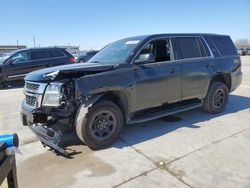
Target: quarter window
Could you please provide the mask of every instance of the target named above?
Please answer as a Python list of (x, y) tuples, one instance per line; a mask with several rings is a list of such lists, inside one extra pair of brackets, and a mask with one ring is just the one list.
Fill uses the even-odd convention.
[(182, 56), (182, 58), (186, 59), (187, 58), (195, 58), (200, 57), (202, 56), (198, 43), (197, 38), (193, 37), (180, 37), (182, 38), (178, 38), (177, 40), (179, 44), (179, 46)]
[(64, 54), (62, 52), (55, 50), (53, 51), (51, 51), (51, 57), (64, 57)]
[(237, 52), (233, 43), (231, 39), (229, 38), (231, 37), (225, 36), (226, 37), (222, 36), (218, 36), (213, 37), (210, 37), (210, 38), (216, 47), (217, 49), (220, 53), (220, 55), (237, 55)]

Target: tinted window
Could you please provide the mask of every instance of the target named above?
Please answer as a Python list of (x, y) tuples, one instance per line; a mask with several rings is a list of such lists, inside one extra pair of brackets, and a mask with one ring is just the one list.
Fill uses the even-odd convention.
[(180, 37), (182, 38), (177, 38), (179, 45), (180, 50), (182, 55), (182, 58), (192, 58), (201, 57), (201, 54), (197, 40), (197, 38), (191, 37)]
[(220, 54), (221, 55), (237, 55), (237, 53), (234, 45), (231, 39), (229, 38), (231, 37), (225, 36), (213, 36), (215, 37), (210, 37), (210, 38), (216, 47)]
[(50, 52), (48, 51), (33, 51), (31, 54), (33, 60), (42, 59), (50, 58), (51, 56), (50, 57)]
[(61, 51), (55, 50), (54, 50), (49, 53), (51, 53), (51, 57), (64, 57), (64, 55)]
[(219, 57), (220, 55), (214, 44), (210, 38), (206, 36), (203, 37), (205, 38), (207, 43), (208, 43), (209, 46), (211, 51), (212, 51), (214, 57)]

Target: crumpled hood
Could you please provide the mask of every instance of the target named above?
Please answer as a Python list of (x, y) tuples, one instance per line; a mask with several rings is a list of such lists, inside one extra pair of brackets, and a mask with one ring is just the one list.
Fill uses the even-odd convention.
[(69, 77), (67, 76), (74, 77), (79, 77), (83, 76), (88, 73), (93, 72), (91, 73), (96, 73), (110, 70), (114, 68), (115, 67), (114, 65), (110, 65), (98, 63), (82, 63), (80, 64), (75, 64), (59, 66), (52, 67), (39, 70), (30, 73), (26, 75), (24, 79), (28, 81), (41, 82), (47, 82), (53, 80), (57, 80), (65, 78)]

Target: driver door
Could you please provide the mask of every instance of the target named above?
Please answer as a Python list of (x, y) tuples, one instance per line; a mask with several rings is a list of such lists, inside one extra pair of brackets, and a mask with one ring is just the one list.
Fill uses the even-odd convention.
[(144, 63), (136, 64), (134, 61), (134, 69), (136, 80), (135, 86), (136, 94), (135, 107), (135, 111), (138, 111), (155, 107), (158, 107), (163, 105), (172, 103), (177, 102), (181, 100), (181, 64), (177, 61), (173, 61), (173, 51), (171, 45), (170, 39), (166, 38), (167, 39), (155, 40), (147, 44), (141, 51), (138, 57), (143, 54), (154, 54), (155, 58), (154, 62), (148, 63)]
[(10, 58), (5, 65), (3, 69), (4, 69), (3, 72), (4, 76), (6, 79), (6, 81), (10, 81), (19, 80), (23, 78), (26, 74), (28, 71), (29, 73), (28, 66), (29, 62), (31, 59), (31, 55), (29, 51), (22, 51), (24, 52), (19, 52)]

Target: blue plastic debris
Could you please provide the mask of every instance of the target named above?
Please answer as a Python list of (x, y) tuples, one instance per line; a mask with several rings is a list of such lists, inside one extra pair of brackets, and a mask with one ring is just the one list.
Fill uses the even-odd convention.
[(19, 146), (19, 139), (17, 134), (15, 133), (9, 133), (11, 134), (6, 134), (0, 135), (0, 142), (1, 142), (5, 143), (7, 147), (14, 147), (12, 146), (17, 147)]

